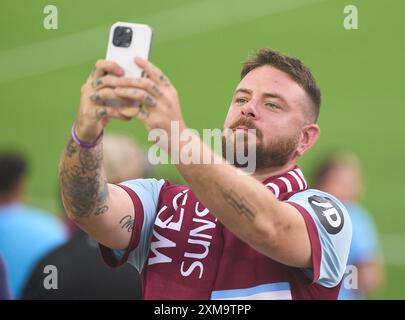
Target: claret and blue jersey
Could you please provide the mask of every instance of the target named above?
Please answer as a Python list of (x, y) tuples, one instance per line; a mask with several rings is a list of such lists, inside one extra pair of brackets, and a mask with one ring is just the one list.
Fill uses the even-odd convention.
[(352, 230), (350, 218), (343, 204), (332, 195), (309, 188), (300, 168), (297, 166), (285, 174), (269, 178), (263, 182), (275, 195), (281, 201), (285, 201), (295, 207), (305, 220), (312, 248), (312, 268), (306, 269), (294, 268), (277, 262), (263, 255), (240, 240), (221, 224), (197, 198), (188, 186), (173, 184), (166, 180), (146, 179), (129, 180), (119, 185), (129, 193), (134, 205), (136, 217), (130, 244), (128, 250), (112, 250), (100, 244), (101, 251), (106, 262), (113, 267), (126, 262), (130, 263), (141, 273), (144, 299), (336, 299), (345, 270), (349, 252)]

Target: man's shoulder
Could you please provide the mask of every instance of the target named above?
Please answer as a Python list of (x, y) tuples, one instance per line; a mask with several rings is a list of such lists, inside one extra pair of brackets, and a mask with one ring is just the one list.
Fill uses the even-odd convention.
[(290, 199), (294, 197), (308, 197), (316, 195), (316, 196), (328, 198), (338, 202), (343, 206), (343, 205), (340, 200), (331, 194), (314, 188), (310, 188), (308, 189), (302, 190), (295, 193), (288, 199)]
[(290, 197), (287, 201), (295, 204), (302, 208), (318, 221), (319, 221), (329, 234), (338, 234), (343, 229), (350, 229), (351, 234), (351, 219), (345, 206), (338, 198), (328, 193), (315, 189), (308, 189), (296, 193)]
[(297, 193), (290, 197), (287, 201), (298, 209), (305, 219), (312, 243), (316, 243), (313, 255), (318, 262), (312, 271), (311, 275), (315, 274), (315, 278), (317, 283), (325, 287), (330, 288), (337, 286), (343, 277), (345, 270), (349, 253), (352, 234), (352, 225), (350, 217), (345, 207), (341, 201), (331, 194), (315, 189), (309, 189)]
[(121, 186), (129, 187), (129, 188), (137, 190), (142, 189), (149, 190), (149, 191), (153, 190), (156, 191), (161, 192), (177, 188), (181, 189), (185, 189), (189, 187), (188, 186), (176, 183), (174, 183), (167, 179), (143, 178), (145, 179), (138, 179), (128, 180), (118, 184)]
[(307, 202), (308, 204), (321, 203), (329, 203), (338, 208), (346, 212), (347, 210), (346, 206), (336, 197), (329, 193), (316, 189), (306, 189), (293, 194), (287, 199), (284, 201), (289, 201), (296, 202), (294, 201), (303, 202)]

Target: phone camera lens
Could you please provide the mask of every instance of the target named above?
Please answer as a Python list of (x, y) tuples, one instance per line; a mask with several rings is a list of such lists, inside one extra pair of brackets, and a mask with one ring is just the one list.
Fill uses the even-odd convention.
[(118, 47), (129, 47), (131, 43), (133, 32), (132, 34), (132, 29), (128, 27), (123, 27), (119, 26), (114, 29), (113, 42), (113, 44)]

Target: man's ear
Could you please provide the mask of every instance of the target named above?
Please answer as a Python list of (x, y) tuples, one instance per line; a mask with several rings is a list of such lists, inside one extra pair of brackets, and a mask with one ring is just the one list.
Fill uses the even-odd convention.
[(320, 129), (318, 125), (316, 124), (311, 124), (304, 126), (301, 132), (300, 139), (297, 149), (297, 152), (299, 156), (301, 156), (315, 144), (318, 139), (320, 135)]

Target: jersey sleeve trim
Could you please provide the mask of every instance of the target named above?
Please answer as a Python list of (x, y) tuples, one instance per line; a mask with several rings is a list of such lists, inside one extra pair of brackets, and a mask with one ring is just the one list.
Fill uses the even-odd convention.
[(99, 246), (103, 259), (108, 266), (112, 267), (116, 267), (120, 266), (126, 262), (131, 252), (138, 246), (140, 239), (143, 224), (144, 216), (144, 212), (142, 204), (140, 199), (134, 191), (128, 187), (123, 185), (117, 185), (126, 191), (130, 197), (132, 201), (134, 206), (135, 218), (135, 222), (134, 226), (132, 230), (130, 242), (128, 248), (119, 260), (113, 250), (101, 244)]
[(320, 276), (320, 269), (322, 256), (321, 245), (317, 228), (315, 223), (309, 212), (305, 208), (298, 204), (294, 202), (290, 201), (285, 202), (289, 204), (296, 208), (300, 213), (304, 219), (307, 229), (310, 240), (311, 245), (312, 267), (313, 275), (311, 280), (313, 284), (317, 282)]

